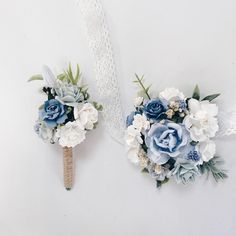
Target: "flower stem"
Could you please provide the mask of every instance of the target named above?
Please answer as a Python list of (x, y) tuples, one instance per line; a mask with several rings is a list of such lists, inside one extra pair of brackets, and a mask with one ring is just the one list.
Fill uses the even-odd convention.
[(145, 88), (144, 84), (142, 83), (143, 77), (142, 75), (142, 78), (138, 78), (140, 77), (136, 74), (135, 75), (137, 79), (136, 83), (137, 82), (138, 82), (140, 86), (148, 98), (148, 99), (152, 99), (151, 98), (148, 92), (148, 88)]

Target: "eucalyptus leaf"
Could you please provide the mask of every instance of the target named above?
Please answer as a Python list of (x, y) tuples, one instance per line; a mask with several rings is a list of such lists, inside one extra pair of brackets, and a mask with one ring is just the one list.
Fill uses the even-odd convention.
[(200, 100), (200, 90), (198, 86), (199, 85), (196, 85), (194, 90), (193, 93), (192, 98), (197, 99), (195, 100)]
[(204, 101), (202, 100), (207, 100), (211, 102), (211, 101), (215, 99), (219, 96), (220, 96), (220, 93), (216, 93), (218, 94), (214, 94), (207, 96), (201, 100)]
[(29, 82), (39, 80), (43, 80), (43, 78), (41, 74), (37, 74), (39, 75), (35, 75), (31, 77), (28, 81)]

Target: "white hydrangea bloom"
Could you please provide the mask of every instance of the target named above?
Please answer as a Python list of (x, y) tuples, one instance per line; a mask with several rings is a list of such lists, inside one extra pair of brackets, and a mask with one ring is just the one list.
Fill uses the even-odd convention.
[(213, 104), (208, 101), (199, 101), (195, 99), (190, 99), (188, 103), (190, 112), (185, 118), (183, 122), (190, 133), (191, 139), (195, 141), (203, 142), (215, 136), (217, 131), (219, 130), (218, 121), (216, 115), (217, 117), (218, 112), (218, 108), (216, 104)]
[(184, 94), (177, 89), (175, 88), (166, 88), (166, 89), (159, 93), (159, 98), (164, 99), (168, 101), (184, 100), (185, 98)]
[(127, 144), (129, 148), (138, 148), (143, 142), (143, 140), (142, 140), (140, 131), (136, 129), (133, 125), (132, 125), (128, 127), (126, 131), (125, 138), (126, 144)]
[(82, 123), (78, 120), (75, 121), (66, 123), (64, 126), (58, 127), (56, 134), (56, 135), (59, 139), (59, 144), (63, 147), (74, 147), (84, 141), (86, 132)]
[(206, 162), (207, 162), (215, 156), (216, 150), (216, 146), (214, 142), (215, 141), (209, 140), (207, 140), (207, 141), (199, 143), (196, 147), (198, 152), (201, 154), (201, 159)]
[(150, 128), (150, 123), (147, 119), (145, 115), (137, 114), (132, 118), (134, 119), (132, 125), (133, 123), (134, 128), (135, 128), (139, 131), (141, 132), (142, 131), (146, 130)]
[(98, 112), (96, 108), (90, 103), (87, 103), (83, 104), (79, 104), (78, 106), (74, 107), (74, 116), (76, 120), (80, 120), (80, 121), (85, 128), (85, 129), (90, 130), (91, 130), (94, 128), (94, 124), (98, 121)]

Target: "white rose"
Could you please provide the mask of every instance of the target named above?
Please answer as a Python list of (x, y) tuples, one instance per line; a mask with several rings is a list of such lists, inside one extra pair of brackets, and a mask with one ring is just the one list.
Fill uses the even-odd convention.
[(56, 134), (56, 135), (59, 139), (59, 144), (64, 147), (74, 147), (83, 141), (84, 141), (86, 132), (84, 129), (84, 127), (79, 120), (75, 120), (77, 121), (66, 123), (64, 126), (58, 127)]
[(94, 125), (98, 120), (98, 112), (96, 108), (90, 103), (86, 103), (82, 105), (80, 104), (74, 108), (74, 116), (76, 120), (80, 120), (80, 121), (85, 128), (85, 129), (89, 130), (93, 129)]
[(134, 106), (136, 107), (140, 106), (143, 102), (144, 98), (142, 97), (138, 97), (134, 99)]
[(166, 88), (166, 89), (159, 93), (159, 98), (164, 99), (168, 101), (184, 100), (185, 98), (184, 94), (177, 89), (175, 88)]
[(149, 127), (150, 129), (150, 123), (147, 119), (146, 116), (140, 114), (136, 114), (133, 118), (133, 123), (132, 123), (134, 127), (135, 128), (139, 131), (142, 132), (140, 131), (147, 130)]
[(205, 142), (199, 143), (196, 147), (198, 151), (201, 155), (202, 160), (206, 162), (207, 162), (214, 157), (216, 150), (216, 146), (214, 142), (210, 140), (208, 140)]
[(216, 133), (219, 129), (217, 117), (216, 117), (218, 113), (218, 108), (215, 103), (214, 105), (208, 101), (199, 101), (195, 99), (190, 99), (188, 103), (190, 113), (185, 118), (183, 122), (190, 133), (191, 139), (195, 141), (199, 141), (202, 142), (208, 140), (208, 138), (214, 137)]

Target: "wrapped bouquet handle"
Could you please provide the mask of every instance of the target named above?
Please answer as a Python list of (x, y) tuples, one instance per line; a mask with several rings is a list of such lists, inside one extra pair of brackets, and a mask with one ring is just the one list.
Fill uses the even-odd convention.
[(95, 102), (90, 102), (89, 97), (88, 88), (81, 84), (79, 65), (77, 68), (75, 75), (72, 71), (71, 64), (67, 70), (55, 77), (52, 71), (45, 65), (41, 74), (31, 77), (29, 81), (40, 80), (45, 81), (42, 90), (46, 95), (47, 99), (39, 108), (39, 116), (35, 126), (35, 130), (39, 137), (46, 142), (57, 143), (62, 147), (64, 171), (64, 185), (66, 190), (70, 190), (73, 186), (74, 171), (73, 162), (73, 148), (85, 140), (87, 132), (96, 128), (98, 121), (98, 111), (102, 111), (102, 106)]
[(63, 147), (63, 158), (64, 182), (64, 186), (66, 189), (67, 190), (71, 190), (71, 189), (73, 186), (74, 171), (73, 160), (73, 151), (71, 147)]

